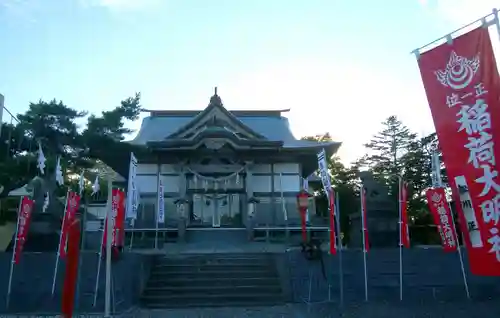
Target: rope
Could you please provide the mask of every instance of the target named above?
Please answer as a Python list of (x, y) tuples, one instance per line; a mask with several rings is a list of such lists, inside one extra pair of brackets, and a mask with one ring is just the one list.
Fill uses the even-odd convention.
[(237, 171), (229, 175), (216, 178), (217, 177), (211, 177), (205, 176), (195, 171), (189, 167), (186, 167), (187, 171), (191, 173), (201, 180), (208, 181), (217, 182), (229, 180), (238, 175), (243, 171), (245, 170), (245, 165), (244, 165)]

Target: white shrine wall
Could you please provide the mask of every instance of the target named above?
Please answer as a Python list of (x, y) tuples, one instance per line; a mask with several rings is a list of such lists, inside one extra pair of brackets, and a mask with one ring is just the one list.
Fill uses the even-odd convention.
[[(156, 194), (157, 190), (157, 172), (158, 166), (155, 164), (140, 164), (139, 162), (137, 169), (137, 185), (141, 195), (147, 195)], [(160, 169), (160, 177), (163, 183), (165, 193), (169, 194), (174, 194), (179, 192), (179, 174), (176, 170), (174, 165), (162, 164)]]
[[(281, 163), (277, 164), (274, 164), (274, 189), (275, 193), (288, 192), (299, 192), (301, 185), (300, 168), (300, 164), (296, 163)], [(269, 193), (272, 192), (272, 173), (271, 164), (259, 164), (252, 166), (251, 172), (252, 170), (253, 192)], [(280, 174), (281, 176), (281, 183), (280, 180)]]
[[(256, 220), (258, 224), (269, 224), (279, 226), (285, 224), (285, 209), (288, 216), (288, 224), (292, 225), (301, 221), (297, 211), (296, 194), (303, 187), (300, 172), (301, 167), (299, 163), (276, 163), (272, 169), (270, 164), (255, 164), (250, 167), (251, 176), (247, 180), (246, 188), (250, 193), (250, 186), (254, 195), (260, 202), (257, 207), (256, 214)], [(146, 228), (154, 226), (154, 218), (157, 202), (156, 196), (157, 190), (157, 172), (158, 166), (154, 164), (143, 164), (139, 163), (137, 169), (137, 185), (141, 196), (138, 217), (140, 226)], [(160, 168), (160, 174), (165, 190), (165, 200), (166, 222), (174, 224), (177, 217), (175, 203), (180, 194), (180, 172), (176, 165), (162, 164)], [(238, 165), (201, 165), (189, 167), (195, 171), (202, 174), (214, 172), (234, 173), (242, 168)], [(274, 171), (274, 195), (272, 191), (273, 169)], [(193, 187), (191, 179), (188, 186)], [(283, 199), (280, 195), (283, 191)]]

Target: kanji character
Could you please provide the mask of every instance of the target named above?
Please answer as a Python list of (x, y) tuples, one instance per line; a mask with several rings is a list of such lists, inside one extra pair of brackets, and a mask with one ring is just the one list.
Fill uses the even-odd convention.
[(479, 168), (480, 163), (488, 163), (495, 166), (494, 145), (492, 135), (486, 132), (480, 132), (480, 137), (468, 137), (469, 143), (464, 146), (470, 151), (468, 162), (470, 163), (472, 162), (475, 168)]
[(480, 206), (481, 206), (482, 213), (485, 223), (488, 223), (493, 221), (495, 225), (497, 225), (500, 219), (500, 194), (497, 194), (492, 200), (488, 200), (483, 202)]
[(488, 239), (488, 244), (489, 242), (492, 246), (490, 250), (489, 249), (489, 253), (495, 253), (497, 261), (500, 262), (500, 237), (498, 234), (499, 230), (495, 227), (494, 227), (490, 229), (490, 233), (493, 235)]
[(470, 96), (472, 96), (472, 93), (467, 93), (463, 95), (462, 94), (461, 99), (464, 99)]
[(462, 103), (458, 94), (454, 93), (450, 94), (452, 95), (447, 96), (446, 101), (447, 106), (450, 108)]
[(475, 86), (476, 97), (477, 97), (487, 94), (488, 92), (489, 91), (485, 90), (484, 85), (483, 83), (480, 83), (476, 85)]
[(494, 179), (498, 176), (498, 172), (496, 170), (492, 170), (492, 168), (488, 165), (483, 165), (479, 166), (483, 169), (483, 176), (474, 180), (478, 183), (480, 183), (484, 184), (483, 190), (482, 191), (479, 195), (480, 197), (484, 196), (489, 193), (489, 192), (492, 188), (496, 191), (494, 192), (500, 193), (500, 185), (497, 184)]
[(475, 231), (479, 230), (478, 229), (477, 225), (475, 221), (470, 221), (468, 222), (467, 223), (467, 227), (469, 232)]
[(486, 129), (490, 129), (491, 125), (490, 114), (487, 112), (488, 106), (483, 99), (478, 99), (473, 106), (463, 105), (457, 115), (460, 118), (456, 121), (461, 124), (458, 130), (459, 132), (465, 130), (467, 134), (471, 135), (471, 134), (480, 132)]
[(448, 223), (448, 219), (446, 215), (445, 214), (441, 214), (440, 217), (440, 222), (444, 225), (442, 226), (446, 226)]

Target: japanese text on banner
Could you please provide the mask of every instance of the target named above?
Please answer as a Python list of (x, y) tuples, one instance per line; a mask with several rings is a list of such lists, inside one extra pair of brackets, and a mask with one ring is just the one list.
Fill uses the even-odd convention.
[(500, 80), (492, 47), (488, 29), (482, 26), (458, 37), (447, 43), (421, 54), (418, 61), (422, 78), (434, 121), (449, 181), (455, 196), (461, 202), (457, 205), (461, 226), (464, 233), (464, 241), (469, 251), (468, 255), (472, 273), (479, 275), (500, 275), (500, 208), (499, 204), (500, 181), (496, 159), (500, 154), (498, 142), (500, 138), (500, 91), (496, 88), (500, 87)]
[(15, 255), (14, 256), (14, 263), (18, 264), (28, 234), (34, 202), (27, 197), (23, 197), (19, 211), (18, 220), (18, 225), (16, 239), (16, 247), (14, 251)]
[(434, 189), (429, 189), (426, 194), (429, 205), (429, 207), (439, 234), (440, 235), (443, 248), (446, 251), (455, 251), (457, 247), (456, 236), (451, 216), (451, 211), (449, 208), (446, 198), (445, 192), (443, 188), (438, 188)]

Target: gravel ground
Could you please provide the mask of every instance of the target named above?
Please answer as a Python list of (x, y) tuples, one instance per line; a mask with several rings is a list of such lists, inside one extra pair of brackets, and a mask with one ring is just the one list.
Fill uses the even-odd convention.
[[(367, 318), (496, 318), (500, 317), (500, 300), (485, 302), (479, 302), (475, 301), (458, 303), (445, 303), (433, 302), (418, 304), (390, 303), (379, 303), (375, 302), (346, 305), (342, 311), (336, 304), (316, 304), (309, 307), (304, 304), (290, 304), (282, 306), (246, 308), (199, 308), (154, 310), (134, 309), (116, 316), (122, 318), (289, 318), (352, 318), (356, 317)], [(0, 315), (0, 318), (7, 317), (62, 317), (62, 316), (38, 314), (40, 315), (26, 314), (22, 315)], [(103, 314), (76, 314), (72, 317), (103, 317)]]
[(149, 317), (154, 318), (158, 317), (181, 318), (280, 318), (284, 317), (299, 318), (359, 317), (366, 318), (443, 318), (495, 318), (500, 316), (500, 301), (483, 302), (445, 303), (432, 302), (412, 305), (396, 303), (367, 303), (347, 305), (342, 311), (334, 304), (311, 305), (309, 309), (306, 304), (290, 304), (285, 306), (246, 308), (216, 308), (194, 309), (148, 310), (137, 310), (120, 316), (123, 317), (138, 318)]

